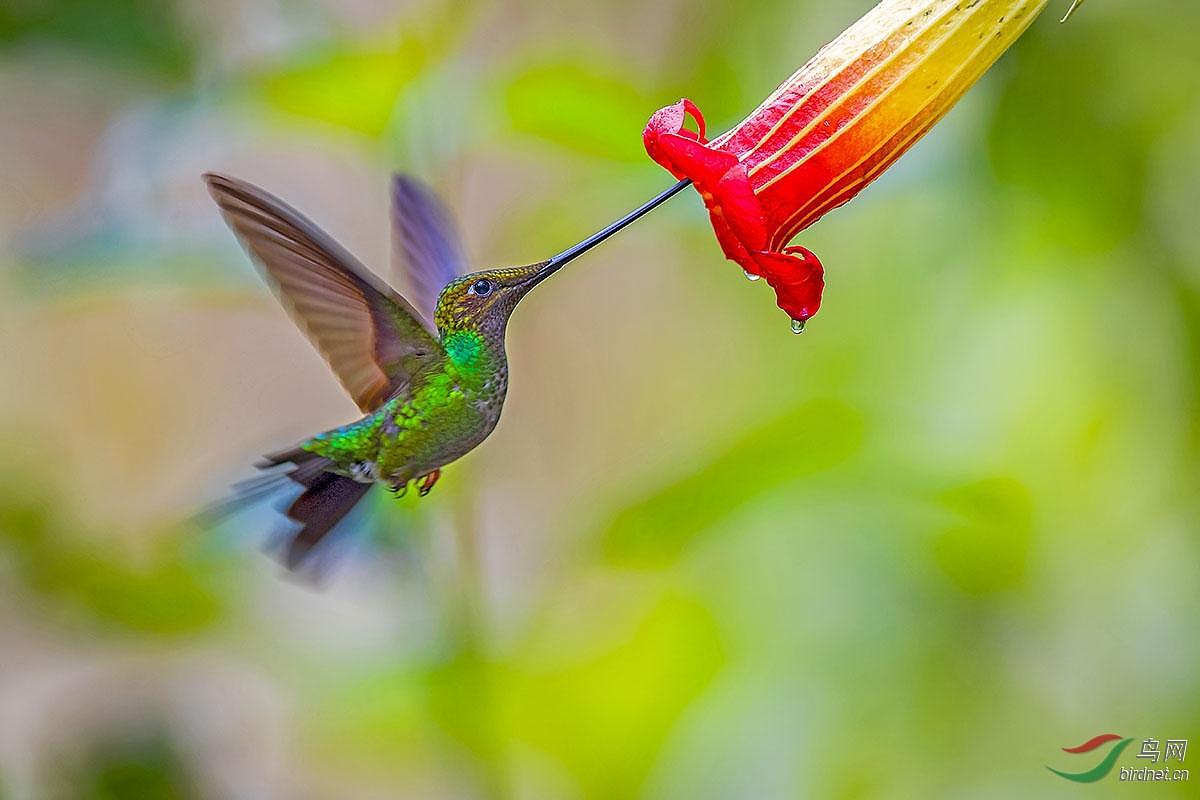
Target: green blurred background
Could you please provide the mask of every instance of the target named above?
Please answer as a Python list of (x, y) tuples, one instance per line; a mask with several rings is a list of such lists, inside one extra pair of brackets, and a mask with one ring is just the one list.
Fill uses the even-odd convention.
[(571, 267), (524, 303), (509, 332), (513, 387), (495, 436), (447, 472), (429, 499), (380, 500), (358, 546), (319, 589), (288, 578), (261, 549), (275, 525), (269, 506), (210, 531), (185, 522), (263, 452), (356, 415), (331, 374), (266, 291), (206, 196), (198, 174), (212, 168), (256, 181), (306, 211), (379, 271), (387, 269), (387, 174), (401, 168), (431, 180), (457, 211), (475, 264), (526, 263), (552, 254), (671, 183), (641, 150), (640, 128), (650, 113), (686, 93), (723, 129), (869, 6), (869, 2), (390, 2), (386, 0), (6, 0), (0, 15), (0, 790), (2, 798), (950, 798), (1196, 796), (1200, 751), (1188, 755), (1190, 783), (1126, 789), (1115, 776), (1082, 788), (1045, 769), (1084, 770), (1096, 760), (1060, 752), (1097, 734), (1200, 740), (1200, 225), (1200, 112), (1195, 3), (1093, 0), (1065, 27), (1046, 14), (937, 129), (862, 196), (800, 237), (827, 265), (826, 303), (803, 337), (792, 336), (769, 291), (723, 260), (696, 195), (683, 195)]

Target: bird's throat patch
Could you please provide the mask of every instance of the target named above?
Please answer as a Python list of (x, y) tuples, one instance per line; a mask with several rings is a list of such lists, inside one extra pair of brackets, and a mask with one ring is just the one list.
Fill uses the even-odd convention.
[(479, 366), (484, 347), (482, 336), (474, 331), (456, 331), (446, 335), (443, 346), (450, 360), (460, 368), (468, 369)]

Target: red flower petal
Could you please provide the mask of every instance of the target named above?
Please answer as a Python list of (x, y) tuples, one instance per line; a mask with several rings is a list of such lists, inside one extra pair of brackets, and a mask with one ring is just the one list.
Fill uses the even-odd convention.
[[(786, 246), (791, 238), (828, 212), (850, 200), (927, 132), (1042, 11), (1048, 0), (884, 0), (799, 69), (741, 123), (711, 143), (705, 138), (704, 119), (694, 104), (685, 99), (654, 114), (643, 134), (648, 154), (678, 178), (690, 179), (702, 195), (724, 254), (751, 275), (764, 277), (776, 291), (778, 303), (794, 320), (805, 321), (818, 310), (823, 286), (822, 264), (807, 250)], [(695, 119), (698, 131), (686, 129), (687, 118)]]
[[(823, 269), (815, 256), (802, 248), (788, 248), (779, 252), (769, 249), (770, 234), (764, 212), (747, 176), (746, 168), (734, 154), (713, 148), (704, 137), (705, 125), (703, 116), (690, 100), (684, 99), (655, 113), (646, 127), (643, 137), (647, 151), (654, 160), (680, 179), (690, 179), (703, 198), (719, 242), (727, 258), (739, 264), (748, 274), (764, 278), (776, 290), (778, 305), (794, 319), (803, 322), (817, 312), (823, 287)], [(695, 119), (699, 133), (685, 128), (688, 117)]]

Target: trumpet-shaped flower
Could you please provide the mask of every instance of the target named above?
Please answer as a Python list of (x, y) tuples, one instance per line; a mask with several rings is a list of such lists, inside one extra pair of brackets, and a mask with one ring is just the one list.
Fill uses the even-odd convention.
[(1048, 0), (883, 0), (785, 81), (759, 107), (733, 129), (709, 141), (700, 109), (686, 98), (653, 114), (642, 136), (649, 155), (679, 179), (690, 179), (702, 196), (723, 251), (753, 278), (762, 277), (776, 290), (778, 305), (792, 317), (796, 331), (819, 309), (824, 282), (823, 266), (809, 250), (788, 244), (794, 236), (833, 209), (849, 201), (928, 131), (1036, 18)]

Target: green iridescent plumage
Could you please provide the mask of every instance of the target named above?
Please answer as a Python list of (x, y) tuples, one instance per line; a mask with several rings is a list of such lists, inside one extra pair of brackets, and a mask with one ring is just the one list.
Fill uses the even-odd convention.
[(295, 567), (376, 481), (400, 492), (417, 479), (423, 495), (432, 487), (442, 468), (485, 440), (498, 422), (508, 385), (505, 332), (510, 313), (529, 290), (559, 267), (549, 263), (482, 271), (460, 277), (464, 261), (447, 214), (428, 190), (400, 175), (393, 180), (393, 231), (415, 307), (362, 265), (317, 226), (278, 199), (243, 181), (207, 174), (209, 189), (227, 220), (292, 315), (322, 353), (364, 413), (360, 419), (309, 438), (293, 448), (268, 456), (263, 467), (285, 466), (287, 477), (304, 488), (288, 510), (288, 517), (302, 524), (289, 546), (287, 561)]
[(396, 429), (395, 444), (399, 444), (441, 417), (452, 423), (463, 418), (468, 394), (479, 392), (495, 370), (494, 358), (484, 356), (482, 335), (471, 331), (459, 331), (442, 340), (447, 357), (442, 368), (422, 376), (419, 386), (411, 387), (408, 398), (394, 397), (374, 412), (353, 423), (317, 435), (302, 444), (303, 449), (330, 459), (344, 469), (349, 469), (354, 462), (373, 461), (379, 458), (381, 449), (380, 432), (386, 425)]
[(504, 351), (489, 352), (483, 334), (473, 329), (449, 332), (442, 340), (445, 357), (435, 368), (415, 376), (404, 395), (393, 397), (362, 419), (304, 441), (300, 448), (330, 460), (335, 470), (353, 478), (365, 473), (397, 488), (426, 469), (436, 469), (467, 442), (486, 436), (497, 421), (503, 398), (502, 388), (507, 381)]

